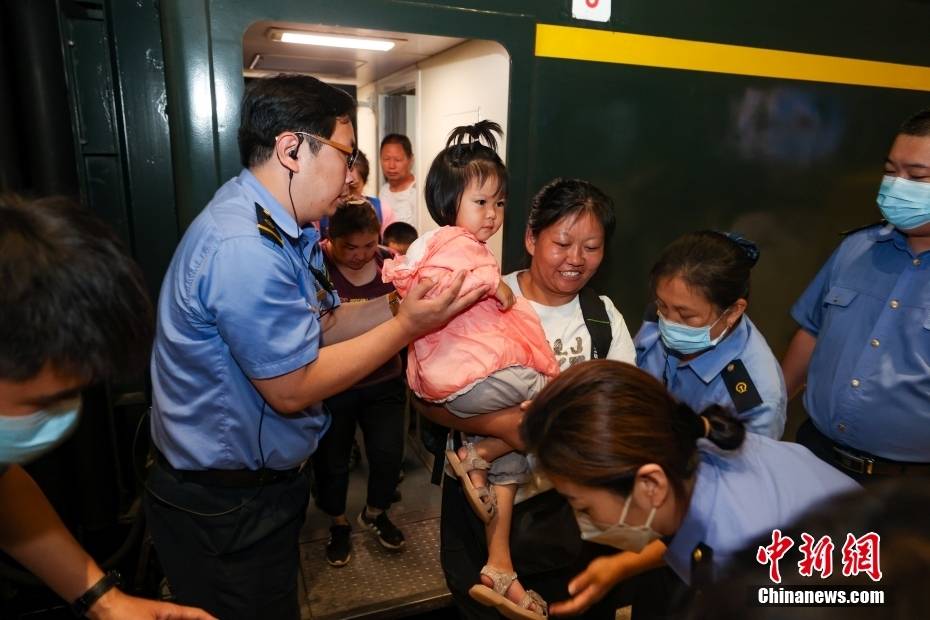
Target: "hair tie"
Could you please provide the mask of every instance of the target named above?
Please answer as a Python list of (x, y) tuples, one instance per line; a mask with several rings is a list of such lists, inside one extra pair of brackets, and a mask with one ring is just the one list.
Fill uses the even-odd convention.
[(702, 437), (705, 438), (709, 437), (711, 430), (711, 424), (709, 418), (703, 415), (698, 416), (703, 424), (703, 433)]

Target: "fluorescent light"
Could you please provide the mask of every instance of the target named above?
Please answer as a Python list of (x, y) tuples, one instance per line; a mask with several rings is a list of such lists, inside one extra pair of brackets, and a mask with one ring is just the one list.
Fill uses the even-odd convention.
[(392, 49), (396, 42), (388, 39), (379, 39), (359, 37), (348, 35), (332, 35), (307, 32), (272, 29), (270, 35), (272, 39), (286, 43), (293, 43), (331, 47), (368, 50), (375, 51), (387, 51)]

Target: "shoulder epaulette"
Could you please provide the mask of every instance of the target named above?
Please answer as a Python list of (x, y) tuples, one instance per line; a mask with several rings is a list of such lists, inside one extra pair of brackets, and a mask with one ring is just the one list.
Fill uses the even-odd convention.
[(271, 241), (280, 247), (284, 247), (283, 242), (271, 215), (270, 212), (257, 203), (255, 203), (257, 226), (260, 235)]
[(727, 364), (722, 374), (724, 382), (735, 407), (737, 413), (742, 413), (762, 404), (762, 400), (742, 360), (736, 359)]
[(713, 549), (701, 541), (695, 547), (692, 551), (691, 560), (691, 586), (694, 588), (704, 588), (710, 585), (713, 581), (714, 576), (713, 571)]
[(883, 226), (887, 224), (887, 221), (883, 219), (877, 222), (875, 222), (843, 231), (839, 233), (842, 237), (848, 236), (857, 232), (878, 226)]

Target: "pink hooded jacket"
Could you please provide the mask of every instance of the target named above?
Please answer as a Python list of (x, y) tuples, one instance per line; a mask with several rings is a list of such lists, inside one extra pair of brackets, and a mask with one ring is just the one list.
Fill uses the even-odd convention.
[[(500, 281), (499, 265), (489, 249), (464, 228), (445, 226), (418, 239), (405, 256), (385, 260), (382, 273), (384, 282), (392, 282), (402, 297), (424, 277), (439, 283), (427, 296), (435, 297), (448, 288), (457, 271), (465, 270), (467, 274), (461, 290), (462, 294), (480, 288), (488, 288), (489, 295), (453, 319), (443, 328), (417, 339), (409, 347), (408, 384), (417, 395), (429, 401), (440, 402), (459, 395), (494, 372), (512, 366), (527, 366), (551, 378), (558, 374), (559, 368), (544, 333), (538, 316), (527, 301), (518, 296), (514, 306), (505, 312), (501, 311), (493, 295)], [(426, 246), (420, 258), (417, 244)]]

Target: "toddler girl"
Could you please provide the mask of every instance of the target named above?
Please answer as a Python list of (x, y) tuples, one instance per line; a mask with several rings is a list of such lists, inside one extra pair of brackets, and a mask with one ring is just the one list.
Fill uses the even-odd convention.
[[(508, 173), (497, 153), (495, 133), (502, 133), (498, 124), (486, 120), (473, 125), (453, 129), (446, 146), (434, 159), (426, 179), (425, 194), (428, 211), (440, 228), (425, 233), (410, 246), (405, 257), (384, 261), (383, 276), (402, 295), (425, 277), (437, 283), (430, 295), (440, 294), (459, 270), (468, 272), (461, 293), (480, 288), (488, 289), (488, 296), (438, 330), (411, 343), (407, 375), (409, 386), (420, 398), (440, 405), (461, 418), (497, 411), (531, 399), (559, 369), (536, 314), (525, 299), (516, 299), (507, 285), (501, 281), (499, 265), (485, 243), (501, 227), (507, 192)], [(531, 477), (526, 458), (497, 438), (468, 437), (460, 450), (446, 452), (449, 463), (462, 482), (468, 501), (486, 524), (489, 552), (487, 565), (481, 570), (481, 583), (473, 587), (470, 594), (482, 603), (494, 606), (510, 618), (538, 618), (546, 615), (546, 604), (534, 591), (526, 592), (516, 580), (509, 552), (510, 522), (516, 488)]]

